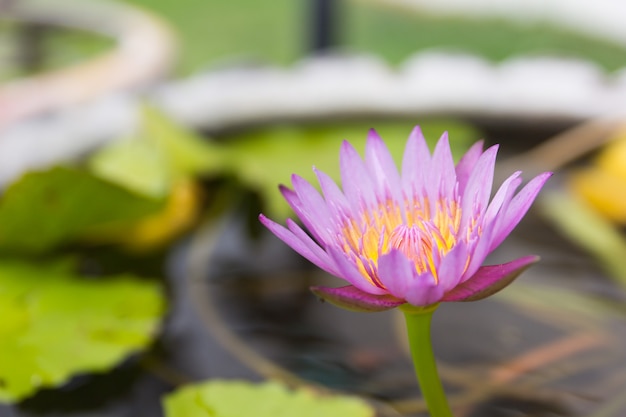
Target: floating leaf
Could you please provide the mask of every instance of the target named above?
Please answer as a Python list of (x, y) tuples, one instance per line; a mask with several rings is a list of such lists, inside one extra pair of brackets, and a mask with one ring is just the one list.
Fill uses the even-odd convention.
[(197, 135), (193, 132), (177, 124), (159, 111), (151, 107), (147, 106), (143, 108), (141, 124), (135, 136), (114, 142), (94, 154), (88, 162), (89, 167), (96, 175), (136, 192), (155, 197), (164, 197), (172, 191), (172, 187), (180, 180), (215, 171), (219, 171), (221, 156), (219, 147)]
[(163, 153), (167, 155), (169, 165), (172, 172), (178, 176), (189, 176), (207, 173), (219, 166), (223, 156), (219, 147), (188, 129), (183, 127), (152, 107), (146, 106), (143, 111), (143, 127), (142, 136), (156, 144)]
[(129, 354), (145, 348), (152, 340), (158, 328), (165, 304), (161, 286), (154, 282), (136, 279), (128, 275), (112, 277), (102, 280), (81, 278), (73, 275), (66, 269), (57, 265), (50, 268), (37, 267), (22, 263), (2, 261), (0, 265), (0, 359), (0, 402), (12, 402), (20, 400), (32, 394), (39, 388), (59, 385), (68, 380), (72, 374), (107, 370), (118, 363)]
[(187, 386), (165, 397), (164, 402), (166, 417), (320, 417), (374, 417), (374, 410), (363, 401), (355, 397), (320, 395), (309, 389), (300, 389), (293, 391), (276, 382), (267, 382), (260, 385), (242, 381), (209, 381), (202, 384)]
[(94, 154), (88, 162), (89, 168), (99, 177), (115, 183), (122, 187), (149, 197), (165, 198), (168, 202), (163, 209), (133, 223), (93, 228), (87, 239), (95, 242), (118, 243), (134, 250), (143, 251), (153, 249), (166, 243), (176, 236), (193, 226), (200, 213), (201, 189), (193, 177), (219, 171), (221, 166), (218, 147), (172, 121), (159, 111), (146, 105), (143, 109), (141, 126), (134, 137), (112, 143)]
[(89, 168), (99, 177), (127, 188), (132, 191), (152, 197), (165, 197), (170, 191), (172, 180), (172, 176), (168, 169), (165, 155), (149, 141), (131, 138), (113, 142), (96, 153), (89, 159)]
[(57, 167), (47, 171), (29, 173), (10, 186), (0, 200), (0, 250), (38, 252), (49, 249), (58, 244), (77, 237), (96, 226), (116, 225), (139, 219), (160, 209), (163, 201), (142, 197), (76, 168), (64, 167)]
[(188, 230), (194, 225), (201, 215), (201, 197), (202, 193), (199, 185), (191, 179), (177, 181), (167, 198), (165, 206), (162, 210), (130, 224), (121, 225), (117, 227), (108, 225), (101, 228), (93, 228), (85, 238), (91, 242), (120, 244), (136, 252), (145, 252), (165, 245), (175, 237)]

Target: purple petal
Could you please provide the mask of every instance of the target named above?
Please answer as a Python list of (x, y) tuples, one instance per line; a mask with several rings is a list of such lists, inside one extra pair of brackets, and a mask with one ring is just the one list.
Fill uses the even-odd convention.
[(321, 247), (305, 232), (293, 220), (288, 218), (286, 222), (289, 230), (311, 251), (313, 255), (317, 257), (322, 265), (326, 265), (322, 269), (333, 275), (337, 275), (339, 274), (338, 270), (334, 267), (334, 263), (326, 251)]
[(425, 182), (424, 177), (425, 173), (430, 169), (430, 152), (420, 128), (416, 126), (411, 133), (407, 142), (403, 156), (402, 167), (402, 188), (409, 198), (414, 198), (416, 193), (421, 193)]
[[(311, 231), (310, 227), (315, 227), (313, 226), (314, 220), (314, 214), (309, 213), (303, 204), (300, 198), (297, 193), (293, 190), (281, 184), (279, 187), (281, 193), (289, 205), (293, 210), (298, 217), (306, 227)], [(323, 241), (323, 239), (314, 232), (312, 232), (319, 241)]]
[(308, 212), (312, 212), (324, 217), (321, 221), (324, 221), (327, 214), (327, 207), (325, 201), (319, 193), (317, 189), (311, 185), (308, 181), (298, 175), (294, 174), (291, 179), (295, 191), (304, 207)]
[(467, 246), (465, 242), (460, 241), (443, 257), (438, 268), (438, 276), (439, 284), (444, 292), (445, 292), (455, 287), (460, 281), (462, 279), (469, 255)]
[(324, 237), (330, 238), (327, 234), (322, 231), (322, 233), (318, 233), (315, 224), (315, 213), (310, 213), (305, 207), (296, 192), (283, 185), (279, 186), (280, 191), (297, 216), (302, 222), (306, 228), (310, 231), (319, 242), (325, 242)]
[(488, 149), (481, 155), (474, 168), (470, 176), (462, 197), (462, 214), (461, 227), (465, 229), (473, 217), (482, 215), (487, 208), (491, 194), (497, 150), (499, 145), (494, 145)]
[(442, 197), (452, 197), (457, 180), (454, 162), (451, 152), (447, 132), (445, 132), (439, 140), (434, 150), (432, 158), (431, 166), (437, 168), (430, 170), (427, 185), (433, 185), (437, 195), (430, 195), (435, 199)]
[(477, 229), (468, 242), (468, 251), (470, 255), (470, 259), (469, 264), (460, 281), (461, 283), (466, 281), (476, 273), (476, 272), (481, 266), (491, 251), (490, 248), (491, 237), (493, 233), (493, 229), (488, 227), (482, 227), (480, 234), (479, 234)]
[(494, 249), (501, 244), (503, 240), (507, 237), (522, 219), (534, 201), (537, 195), (547, 180), (553, 175), (550, 171), (537, 176), (532, 180), (513, 198), (508, 206), (498, 218), (494, 234), (491, 241), (490, 250)]
[[(316, 189), (307, 181), (301, 177), (294, 174), (292, 177), (292, 184), (300, 202), (300, 212), (296, 212), (309, 231), (314, 234), (317, 239), (322, 242), (326, 242), (332, 239), (328, 231), (330, 228), (330, 215), (325, 201)], [(304, 213), (304, 217), (299, 215)]]
[(360, 210), (364, 207), (371, 207), (375, 202), (374, 187), (365, 166), (358, 153), (348, 141), (343, 141), (340, 152), (340, 168), (343, 190), (351, 206), (355, 212)]
[(503, 183), (496, 193), (488, 207), (485, 214), (484, 227), (493, 227), (493, 222), (499, 214), (502, 208), (508, 207), (510, 201), (517, 188), (521, 183), (521, 171), (517, 171), (504, 181)]
[(476, 301), (487, 297), (499, 291), (507, 286), (521, 274), (526, 269), (531, 265), (540, 259), (536, 256), (528, 256), (500, 265), (486, 266), (481, 268), (470, 278), (466, 281), (445, 294), (442, 301)]
[(278, 186), (281, 193), (291, 208), (293, 209), (296, 214), (303, 211), (302, 203), (299, 198), (296, 192), (286, 186), (282, 184)]
[(290, 230), (272, 221), (262, 214), (259, 217), (259, 221), (275, 235), (298, 253), (320, 268), (329, 272), (330, 273), (337, 270), (334, 265), (328, 257), (321, 258), (309, 247), (310, 243), (309, 242), (305, 243)]
[(322, 300), (337, 306), (351, 311), (362, 312), (377, 312), (391, 309), (405, 303), (404, 300), (399, 299), (387, 294), (379, 295), (375, 295), (364, 292), (353, 286), (352, 285), (336, 288), (323, 287), (319, 286), (315, 287), (311, 287), (311, 291)]
[(424, 306), (433, 304), (439, 301), (443, 295), (443, 288), (438, 285), (435, 279), (430, 272), (418, 273), (413, 263), (408, 259), (398, 250), (393, 250), (386, 254), (380, 257), (378, 263), (378, 271), (380, 280), (390, 293), (395, 297), (404, 299), (409, 303), (415, 306)]
[(365, 151), (365, 159), (366, 165), (371, 174), (373, 181), (377, 183), (379, 192), (379, 198), (387, 198), (385, 190), (389, 190), (395, 198), (400, 195), (400, 176), (396, 165), (388, 149), (381, 138), (374, 129), (370, 129), (368, 136)]
[(335, 264), (340, 273), (338, 276), (364, 292), (379, 295), (387, 293), (385, 290), (377, 286), (367, 278), (363, 276), (355, 264), (348, 259), (346, 254), (345, 254), (340, 250), (333, 248), (327, 248), (327, 251)]
[(331, 178), (325, 173), (314, 168), (314, 171), (318, 179), (324, 197), (326, 201), (326, 204), (334, 222), (338, 222), (345, 217), (350, 215), (351, 211), (351, 208), (345, 196), (332, 178)]
[(483, 140), (477, 142), (465, 153), (456, 166), (456, 172), (459, 189), (458, 190), (459, 194), (463, 195), (466, 185), (473, 170), (478, 160), (483, 152)]

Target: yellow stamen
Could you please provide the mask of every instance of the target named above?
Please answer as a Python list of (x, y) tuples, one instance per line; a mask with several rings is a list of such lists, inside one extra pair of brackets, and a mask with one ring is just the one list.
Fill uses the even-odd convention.
[(393, 199), (388, 199), (372, 209), (364, 211), (359, 219), (346, 219), (342, 231), (344, 251), (351, 255), (362, 275), (375, 285), (382, 286), (376, 272), (379, 257), (394, 249), (400, 250), (408, 258), (413, 261), (417, 272), (422, 273), (429, 270), (437, 280), (436, 263), (457, 244), (462, 215), (460, 206), (456, 201), (440, 200), (436, 202), (432, 218), (430, 203), (426, 200), (405, 200), (403, 209)]

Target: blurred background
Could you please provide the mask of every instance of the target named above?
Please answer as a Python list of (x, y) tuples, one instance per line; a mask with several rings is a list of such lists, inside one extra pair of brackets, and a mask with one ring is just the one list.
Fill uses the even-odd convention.
[(615, 0), (559, 0), (527, 2), (511, 0), (278, 0), (272, 2), (199, 0), (0, 0), (0, 307), (0, 416), (205, 416), (170, 392), (189, 384), (220, 379), (273, 380), (319, 392), (356, 395), (368, 401), (363, 416), (425, 416), (394, 312), (363, 317), (319, 304), (308, 291), (308, 285), (339, 282), (308, 265), (260, 228), (256, 219), (260, 211), (279, 221), (292, 214), (276, 188), (295, 172), (313, 181), (312, 165), (338, 178), (338, 148), (345, 138), (362, 151), (368, 128), (376, 127), (397, 159), (413, 126), (419, 124), (431, 145), (447, 130), (457, 159), (477, 139), (501, 144), (497, 182), (521, 168), (527, 179), (544, 170), (557, 171), (544, 196), (511, 238), (489, 258), (493, 264), (530, 253), (541, 254), (543, 262), (502, 295), (477, 304), (443, 307), (434, 335), (443, 378), (458, 416), (621, 416), (625, 412), (626, 278), (626, 130), (623, 125), (626, 94), (626, 6)]

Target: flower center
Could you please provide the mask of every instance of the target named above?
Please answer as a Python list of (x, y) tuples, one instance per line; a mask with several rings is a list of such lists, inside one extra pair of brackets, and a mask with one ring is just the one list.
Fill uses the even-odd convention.
[(459, 233), (461, 216), (461, 208), (457, 202), (440, 199), (432, 210), (427, 201), (404, 201), (403, 208), (392, 200), (387, 200), (373, 210), (364, 210), (359, 218), (346, 218), (341, 233), (343, 240), (343, 250), (355, 262), (361, 273), (375, 284), (381, 286), (377, 274), (378, 257), (394, 249), (399, 250), (412, 261), (419, 274), (429, 270), (437, 280), (437, 267), (441, 258), (454, 247), (460, 237)]
[(400, 225), (393, 230), (389, 237), (389, 244), (387, 250), (396, 249), (403, 253), (408, 259), (414, 262), (416, 268), (419, 272), (423, 272), (429, 267), (434, 271), (433, 256), (433, 240), (430, 235), (416, 225), (406, 226), (408, 225)]

